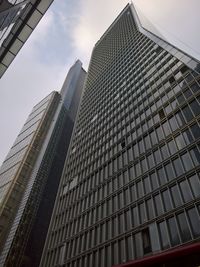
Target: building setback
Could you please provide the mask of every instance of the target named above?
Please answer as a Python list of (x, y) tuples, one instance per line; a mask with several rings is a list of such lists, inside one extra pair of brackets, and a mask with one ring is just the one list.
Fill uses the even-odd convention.
[(199, 252), (200, 222), (200, 183), (199, 179), (200, 165), (200, 123), (200, 95), (199, 62), (141, 27), (132, 3), (126, 7), (96, 44), (93, 50), (83, 96), (70, 148), (60, 184), (40, 266), (96, 267), (127, 266), (169, 266), (195, 266), (200, 264)]
[(69, 71), (60, 93), (53, 92), (41, 101), (34, 107), (0, 169), (0, 196), (1, 200), (0, 215), (0, 243), (1, 247), (0, 266), (31, 266), (35, 267), (39, 265), (41, 255), (57, 191), (73, 128), (81, 96), (86, 72), (83, 70), (81, 61), (76, 61)]
[(10, 1), (6, 0), (1, 0), (0, 7), (0, 79), (4, 73), (15, 57), (34, 29), (49, 7), (54, 0), (14, 0)]

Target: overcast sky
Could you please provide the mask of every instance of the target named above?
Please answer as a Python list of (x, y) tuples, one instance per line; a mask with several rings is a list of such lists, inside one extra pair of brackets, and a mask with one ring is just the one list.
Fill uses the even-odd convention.
[[(54, 2), (6, 72), (0, 81), (0, 164), (1, 164), (25, 121), (33, 106), (49, 93), (53, 90), (60, 90), (65, 77), (69, 68), (75, 61), (78, 57), (83, 63), (83, 67), (87, 69), (92, 49), (95, 43), (129, 1), (127, 0), (79, 0), (75, 1), (67, 0), (54, 0)], [(170, 0), (166, 1), (158, 0), (135, 0), (138, 11), (143, 13), (154, 25), (158, 30), (173, 42), (183, 46), (183, 49), (192, 54), (200, 59), (200, 41), (198, 29), (200, 22), (199, 16), (200, 4), (200, 0)]]

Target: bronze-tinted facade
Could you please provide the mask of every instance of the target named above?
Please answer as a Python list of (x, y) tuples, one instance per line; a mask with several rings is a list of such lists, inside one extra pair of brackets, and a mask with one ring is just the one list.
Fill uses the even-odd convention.
[(97, 43), (94, 48), (91, 59), (80, 109), (57, 197), (40, 267), (49, 266), (86, 267), (109, 267), (140, 259), (146, 256), (173, 249), (182, 245), (198, 242), (200, 237), (200, 121), (200, 89), (199, 62), (147, 31), (140, 25), (133, 6), (128, 4), (122, 12)]

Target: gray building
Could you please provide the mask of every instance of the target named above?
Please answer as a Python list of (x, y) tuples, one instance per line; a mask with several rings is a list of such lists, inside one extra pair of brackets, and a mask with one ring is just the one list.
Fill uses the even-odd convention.
[(46, 11), (53, 1), (54, 0), (1, 0), (0, 3), (0, 79), (4, 73), (15, 57), (34, 29)]
[(93, 50), (82, 100), (60, 185), (40, 266), (97, 267), (126, 266), (196, 266), (200, 264), (199, 248), (200, 230), (200, 183), (199, 179), (200, 165), (200, 66), (199, 62), (142, 27), (139, 21), (132, 3), (125, 8), (96, 44)]
[(34, 107), (2, 165), (0, 171), (0, 197), (1, 201), (0, 216), (0, 243), (1, 247), (0, 266), (31, 266), (35, 267), (39, 265), (41, 255), (58, 187), (72, 132), (76, 116), (82, 93), (86, 72), (83, 70), (81, 61), (76, 61), (69, 71), (60, 93), (53, 92), (42, 100)]

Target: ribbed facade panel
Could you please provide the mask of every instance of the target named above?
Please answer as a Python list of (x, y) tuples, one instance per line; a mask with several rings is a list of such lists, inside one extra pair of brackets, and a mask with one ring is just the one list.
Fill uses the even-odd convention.
[[(154, 40), (140, 31), (134, 17), (132, 8), (128, 5), (94, 47), (85, 86), (85, 91), (81, 104), (74, 134), (57, 198), (42, 261), (40, 266), (109, 267), (136, 259), (185, 244), (198, 241), (200, 236), (200, 118), (200, 79), (198, 71), (194, 66), (198, 66), (198, 61), (192, 68), (185, 64), (183, 57), (184, 53), (180, 52), (168, 44), (166, 50), (162, 41), (162, 47), (157, 43), (158, 38)], [(185, 55), (189, 62), (194, 60)]]

